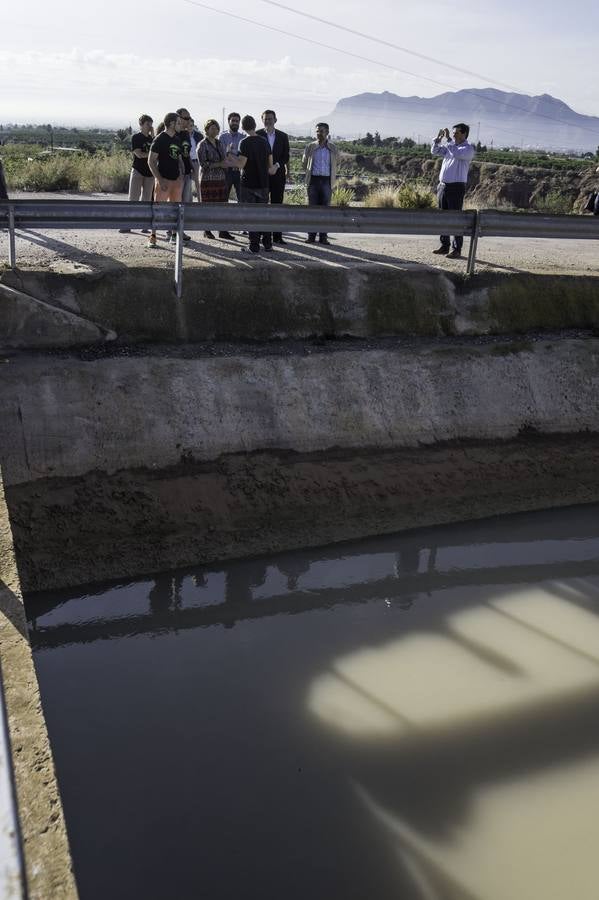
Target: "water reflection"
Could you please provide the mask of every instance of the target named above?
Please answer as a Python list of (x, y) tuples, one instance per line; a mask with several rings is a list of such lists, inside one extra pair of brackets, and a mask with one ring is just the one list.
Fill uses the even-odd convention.
[(27, 604), (46, 714), (55, 751), (82, 898), (90, 897), (327, 898), (393, 900), (597, 900), (593, 817), (599, 801), (599, 549), (596, 508), (588, 507), (422, 531), (337, 547), (163, 575), (131, 585), (97, 587), (78, 598), (71, 594), (29, 597)]

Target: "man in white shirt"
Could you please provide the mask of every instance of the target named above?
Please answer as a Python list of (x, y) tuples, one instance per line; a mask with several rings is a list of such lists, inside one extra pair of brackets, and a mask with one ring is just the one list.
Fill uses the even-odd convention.
[[(316, 141), (307, 145), (303, 153), (302, 166), (306, 173), (306, 187), (310, 206), (329, 206), (336, 179), (338, 152), (336, 145), (329, 141), (329, 124), (321, 122), (316, 125)], [(319, 242), (325, 245), (329, 243), (327, 232), (321, 232), (319, 236)], [(316, 239), (316, 233), (309, 233), (307, 243), (314, 243)]]
[[(469, 166), (475, 154), (475, 147), (468, 142), (469, 126), (463, 123), (458, 123), (454, 127), (451, 140), (447, 128), (441, 129), (433, 142), (431, 149), (432, 155), (443, 157), (437, 194), (439, 208), (446, 210), (462, 210), (465, 193)], [(441, 246), (432, 252), (436, 254), (445, 255), (450, 259), (460, 258), (463, 242), (463, 236), (454, 236), (450, 245), (450, 235), (440, 235)], [(444, 138), (446, 143), (441, 143)]]

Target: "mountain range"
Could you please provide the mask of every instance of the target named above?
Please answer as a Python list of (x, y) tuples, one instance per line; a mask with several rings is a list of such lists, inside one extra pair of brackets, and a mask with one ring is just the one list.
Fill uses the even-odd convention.
[[(382, 93), (364, 93), (341, 99), (325, 120), (329, 122), (332, 134), (338, 137), (354, 138), (378, 131), (381, 136), (409, 137), (421, 142), (428, 142), (442, 126), (450, 129), (456, 122), (465, 122), (470, 125), (470, 139), (497, 148), (507, 147), (540, 148), (558, 151), (595, 151), (599, 144), (599, 117), (578, 114), (562, 101), (547, 94), (536, 96), (505, 92), (490, 88), (478, 88), (443, 93), (430, 98), (404, 97), (386, 91)], [(312, 133), (312, 123), (294, 127), (294, 133)]]

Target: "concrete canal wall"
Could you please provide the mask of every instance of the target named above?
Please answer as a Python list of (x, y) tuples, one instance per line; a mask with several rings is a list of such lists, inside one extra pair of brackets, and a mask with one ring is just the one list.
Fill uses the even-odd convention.
[(59, 797), (28, 641), (21, 593), (160, 571), (167, 568), (317, 544), (500, 513), (599, 500), (599, 341), (593, 334), (599, 320), (599, 282), (595, 277), (489, 272), (472, 279), (418, 265), (340, 268), (255, 266), (241, 272), (223, 265), (186, 270), (184, 299), (173, 298), (172, 273), (163, 267), (86, 273), (28, 269), (3, 273), (0, 282), (0, 483), (0, 647), (29, 897), (76, 897)]

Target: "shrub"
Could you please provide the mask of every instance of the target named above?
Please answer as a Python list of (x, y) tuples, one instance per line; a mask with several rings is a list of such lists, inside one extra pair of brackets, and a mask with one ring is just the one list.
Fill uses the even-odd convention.
[(550, 191), (544, 198), (536, 197), (533, 202), (533, 207), (536, 211), (548, 214), (570, 214), (572, 211), (572, 203), (568, 198), (558, 191)]
[(370, 192), (365, 199), (364, 203), (365, 207), (372, 208), (394, 208), (396, 205), (397, 190), (391, 187), (383, 187)]
[(10, 178), (10, 187), (27, 191), (44, 191), (77, 190), (79, 179), (77, 164), (78, 160), (57, 154), (46, 158), (39, 158), (24, 162), (17, 171), (13, 172)]
[(433, 207), (436, 201), (435, 196), (430, 190), (408, 184), (405, 184), (396, 191), (396, 199), (395, 206), (404, 209), (427, 209)]
[(332, 192), (331, 201), (331, 205), (340, 208), (348, 208), (354, 200), (354, 193), (351, 188), (344, 186), (336, 185)]
[(118, 152), (111, 155), (104, 155), (96, 154), (92, 159), (88, 156), (79, 159), (79, 169), (80, 173), (79, 188), (85, 192), (97, 192), (118, 193), (127, 192), (131, 167), (131, 157), (129, 153)]
[(290, 190), (286, 190), (284, 196), (284, 203), (287, 205), (298, 205), (302, 206), (307, 204), (306, 192), (304, 186), (295, 186)]

